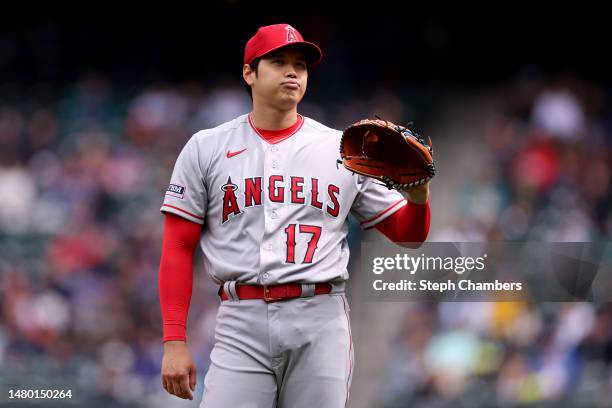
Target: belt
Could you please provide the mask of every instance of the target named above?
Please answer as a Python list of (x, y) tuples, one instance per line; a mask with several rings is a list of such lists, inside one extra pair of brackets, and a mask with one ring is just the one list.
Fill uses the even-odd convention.
[[(289, 284), (267, 285), (244, 285), (236, 284), (235, 289), (238, 299), (262, 299), (267, 303), (301, 297), (302, 293), (302, 284), (298, 283), (287, 283)], [(328, 283), (315, 283), (314, 295), (327, 294), (331, 292), (332, 286)], [(220, 286), (218, 293), (222, 301), (229, 299), (222, 286)]]

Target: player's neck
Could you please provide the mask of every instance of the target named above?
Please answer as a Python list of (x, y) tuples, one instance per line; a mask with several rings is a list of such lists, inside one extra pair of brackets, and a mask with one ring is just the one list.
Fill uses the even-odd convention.
[(297, 113), (297, 107), (287, 111), (267, 106), (254, 106), (251, 115), (251, 119), (255, 127), (259, 129), (272, 130), (279, 130), (286, 129), (295, 124), (298, 118)]

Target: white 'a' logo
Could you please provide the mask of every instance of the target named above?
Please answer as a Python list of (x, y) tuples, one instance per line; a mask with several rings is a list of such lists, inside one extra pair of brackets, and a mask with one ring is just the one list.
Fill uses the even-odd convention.
[(285, 29), (287, 32), (287, 42), (295, 42), (299, 41), (297, 37), (297, 35), (295, 29), (289, 25), (288, 24), (285, 28)]

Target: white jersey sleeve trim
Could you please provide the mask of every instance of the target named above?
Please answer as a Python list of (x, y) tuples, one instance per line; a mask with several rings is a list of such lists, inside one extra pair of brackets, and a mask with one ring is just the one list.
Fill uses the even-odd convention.
[(391, 205), (381, 212), (375, 216), (367, 220), (361, 222), (360, 225), (363, 229), (368, 229), (373, 227), (396, 212), (407, 204), (407, 199), (401, 199)]
[(168, 212), (182, 217), (190, 221), (197, 223), (201, 225), (204, 224), (204, 218), (196, 215), (190, 212), (180, 208), (169, 204), (163, 204), (159, 211), (164, 212)]

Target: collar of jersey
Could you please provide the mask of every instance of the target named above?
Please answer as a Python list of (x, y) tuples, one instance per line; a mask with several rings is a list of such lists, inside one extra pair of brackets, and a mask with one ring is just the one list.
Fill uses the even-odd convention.
[(248, 117), (248, 121), (253, 130), (257, 134), (265, 141), (270, 144), (276, 144), (282, 141), (287, 139), (297, 133), (301, 128), (304, 122), (304, 117), (298, 113), (298, 119), (293, 125), (288, 128), (279, 130), (269, 130), (259, 129), (255, 127), (253, 123), (251, 118), (251, 114), (249, 112)]

